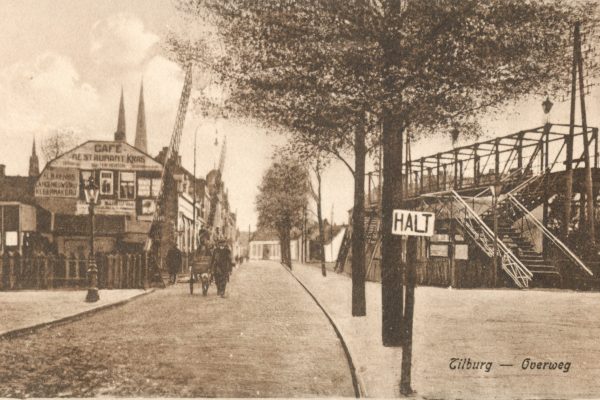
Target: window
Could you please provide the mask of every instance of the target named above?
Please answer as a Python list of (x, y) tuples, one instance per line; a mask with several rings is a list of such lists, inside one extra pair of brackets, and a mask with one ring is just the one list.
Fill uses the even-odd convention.
[(143, 178), (139, 177), (137, 183), (137, 197), (157, 197), (158, 195), (161, 183), (161, 178)]
[(105, 195), (113, 195), (114, 192), (113, 187), (113, 172), (111, 171), (100, 171), (100, 194)]
[(152, 179), (152, 185), (151, 192), (151, 196), (155, 197), (158, 196), (161, 185), (162, 179), (160, 178), (154, 178), (156, 179)]
[(135, 199), (135, 172), (121, 172), (119, 182), (120, 186), (119, 197), (123, 199)]
[(138, 178), (138, 185), (137, 189), (138, 197), (150, 197), (151, 193), (151, 184), (152, 180), (148, 178)]

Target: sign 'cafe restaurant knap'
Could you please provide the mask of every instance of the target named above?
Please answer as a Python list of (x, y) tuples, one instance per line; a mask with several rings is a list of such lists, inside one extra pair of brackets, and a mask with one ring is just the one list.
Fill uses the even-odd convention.
[(82, 190), (83, 184), (93, 174), (100, 191), (98, 203), (95, 208), (96, 218), (95, 227), (96, 235), (95, 248), (101, 252), (109, 252), (115, 250), (133, 250), (140, 249), (148, 233), (156, 205), (155, 200), (160, 185), (162, 165), (147, 154), (123, 141), (114, 141), (88, 141), (49, 162), (41, 173), (35, 186), (35, 195), (37, 203), (52, 214), (51, 228), (58, 252), (65, 253), (87, 253), (89, 229), (88, 207)]

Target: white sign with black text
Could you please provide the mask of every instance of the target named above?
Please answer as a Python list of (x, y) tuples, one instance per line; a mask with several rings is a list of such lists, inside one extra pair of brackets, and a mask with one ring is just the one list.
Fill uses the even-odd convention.
[(430, 212), (423, 212), (407, 210), (394, 210), (393, 215), (392, 230), (392, 234), (396, 235), (415, 236), (425, 236), (430, 237), (434, 234), (435, 214)]

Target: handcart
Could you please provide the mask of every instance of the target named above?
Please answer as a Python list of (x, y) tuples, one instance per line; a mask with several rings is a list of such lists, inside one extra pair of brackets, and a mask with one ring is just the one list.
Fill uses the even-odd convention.
[(207, 255), (208, 256), (196, 256), (193, 261), (190, 267), (190, 294), (193, 294), (194, 286), (194, 282), (200, 282), (202, 287), (202, 292), (203, 296), (206, 296), (211, 283), (213, 279), (212, 272), (210, 267), (211, 257)]

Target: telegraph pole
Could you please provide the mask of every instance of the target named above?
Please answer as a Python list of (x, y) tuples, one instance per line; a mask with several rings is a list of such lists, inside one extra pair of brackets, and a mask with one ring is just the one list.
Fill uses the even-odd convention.
[(583, 133), (585, 172), (585, 182), (587, 215), (588, 233), (590, 241), (595, 245), (595, 226), (593, 194), (593, 184), (589, 148), (589, 144), (587, 120), (585, 100), (585, 92), (583, 64), (583, 59), (581, 47), (580, 25), (578, 22), (575, 29), (576, 35), (575, 39), (577, 58), (577, 65), (579, 80), (580, 108)]

